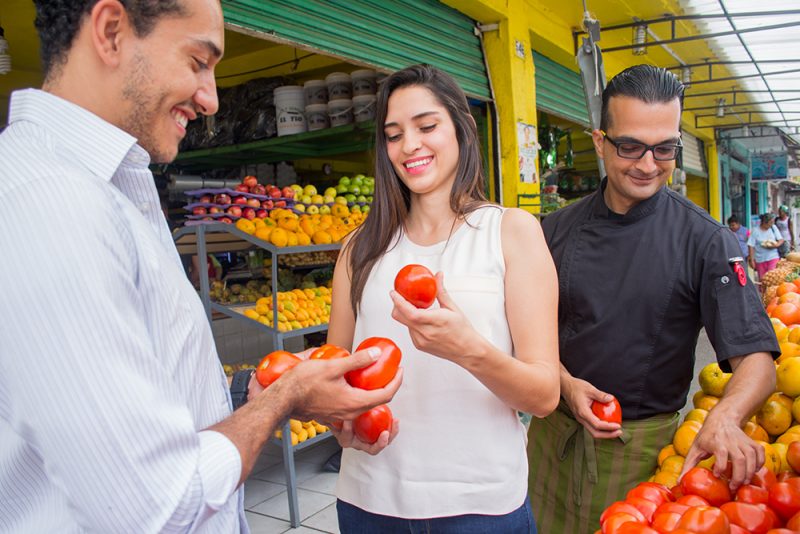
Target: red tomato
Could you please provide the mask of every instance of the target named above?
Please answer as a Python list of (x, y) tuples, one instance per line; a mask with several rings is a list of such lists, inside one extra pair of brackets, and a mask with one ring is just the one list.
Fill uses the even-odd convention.
[(659, 505), (652, 501), (639, 497), (633, 497), (627, 498), (625, 502), (631, 504), (637, 508), (643, 515), (645, 519), (648, 523), (651, 522), (654, 514)]
[(643, 513), (634, 505), (626, 501), (616, 501), (607, 507), (600, 516), (600, 522), (601, 526), (609, 516), (619, 512), (631, 514), (639, 520), (643, 522), (647, 520)]
[(800, 532), (800, 512), (798, 512), (788, 520), (785, 526), (790, 529)]
[(358, 439), (365, 443), (372, 444), (377, 441), (381, 433), (385, 430), (391, 431), (393, 419), (391, 411), (387, 405), (380, 405), (360, 415), (354, 420), (353, 425), (354, 432)]
[(680, 484), (685, 495), (698, 495), (704, 498), (713, 506), (719, 506), (727, 502), (731, 501), (732, 497), (728, 484), (714, 475), (710, 470), (700, 467), (694, 467), (687, 472), (681, 480)]
[(769, 489), (769, 507), (773, 509), (782, 520), (787, 520), (800, 510), (800, 489), (787, 482), (778, 482)]
[(659, 506), (666, 502), (670, 502), (674, 500), (672, 493), (664, 486), (660, 484), (651, 482), (642, 482), (630, 490), (626, 495), (626, 499), (634, 497), (638, 497), (655, 502)]
[(316, 349), (310, 354), (309, 359), (313, 360), (320, 359), (326, 360), (346, 357), (350, 354), (347, 350), (332, 344), (324, 344)]
[(710, 506), (709, 502), (701, 496), (693, 494), (688, 494), (690, 495), (685, 495), (677, 499), (676, 502), (686, 505), (690, 507), (699, 506)]
[(782, 471), (776, 475), (776, 482), (786, 482), (796, 477), (795, 474), (789, 471)]
[(761, 503), (766, 504), (768, 503), (768, 497), (769, 493), (767, 489), (757, 486), (751, 484), (747, 484), (739, 487), (737, 491), (735, 501), (753, 504)]
[(428, 308), (434, 303), (437, 293), (437, 284), (436, 279), (432, 272), (424, 266), (415, 264), (410, 264), (402, 268), (396, 276), (394, 283), (394, 287), (396, 291), (412, 304), (418, 308)]
[(373, 364), (346, 373), (344, 377), (348, 384), (356, 388), (367, 389), (378, 389), (383, 387), (391, 381), (397, 373), (397, 369), (400, 365), (401, 352), (391, 339), (383, 337), (370, 337), (361, 342), (356, 350), (363, 350), (373, 346), (381, 349), (381, 354)]
[(597, 401), (593, 401), (591, 407), (593, 414), (601, 420), (608, 422), (621, 424), (622, 420), (622, 410), (617, 398), (613, 398), (609, 403), (601, 403)]
[(643, 524), (643, 521), (638, 519), (637, 517), (631, 514), (623, 512), (618, 512), (608, 516), (603, 524), (601, 529), (604, 534), (618, 534), (622, 524), (629, 522), (631, 522)]
[(800, 472), (800, 441), (794, 441), (789, 444), (786, 454), (786, 459), (792, 469), (796, 472)]
[(768, 531), (766, 534), (797, 534), (797, 531), (786, 528), (776, 528)]
[(660, 534), (656, 530), (645, 524), (639, 523), (629, 522), (624, 523), (616, 530), (616, 534)]
[(730, 530), (730, 523), (726, 515), (718, 508), (700, 506), (691, 508), (685, 512), (678, 524), (678, 528), (683, 528), (697, 534), (729, 534)]
[(731, 523), (730, 528), (730, 534), (749, 534), (747, 530), (737, 525)]
[(742, 502), (729, 502), (722, 505), (720, 508), (728, 518), (731, 524), (734, 524), (744, 528), (749, 532), (753, 534), (763, 534), (774, 526), (772, 519), (763, 508), (756, 505)]
[(674, 502), (668, 502), (659, 506), (654, 514), (651, 526), (661, 533), (670, 533), (675, 529), (682, 516), (689, 508), (688, 506)]
[(751, 479), (750, 484), (753, 485), (768, 489), (777, 482), (777, 478), (775, 474), (769, 469), (764, 464), (753, 476)]
[(782, 521), (778, 516), (775, 511), (773, 511), (767, 504), (759, 503), (755, 505), (763, 510), (772, 521), (772, 528), (777, 528), (782, 525)]
[(285, 372), (301, 362), (301, 359), (291, 353), (286, 351), (279, 350), (270, 353), (261, 360), (256, 369), (256, 378), (260, 385), (265, 388), (272, 384), (276, 380)]

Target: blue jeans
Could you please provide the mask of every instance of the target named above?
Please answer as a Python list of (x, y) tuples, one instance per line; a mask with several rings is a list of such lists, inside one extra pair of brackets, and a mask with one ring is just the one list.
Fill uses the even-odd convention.
[(509, 514), (495, 516), (474, 514), (426, 519), (405, 519), (371, 513), (338, 499), (337, 508), (339, 527), (341, 534), (536, 534), (537, 530), (530, 506), (529, 498), (526, 496), (524, 504)]

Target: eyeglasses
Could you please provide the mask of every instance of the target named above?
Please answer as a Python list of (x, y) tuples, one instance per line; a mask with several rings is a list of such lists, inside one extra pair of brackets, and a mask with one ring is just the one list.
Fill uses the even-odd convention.
[(618, 156), (625, 159), (637, 160), (643, 157), (647, 151), (651, 151), (656, 161), (671, 161), (677, 158), (683, 146), (680, 141), (676, 144), (668, 143), (656, 145), (647, 145), (642, 143), (630, 141), (619, 141), (607, 136), (605, 132), (601, 130), (604, 139), (609, 141), (616, 149)]

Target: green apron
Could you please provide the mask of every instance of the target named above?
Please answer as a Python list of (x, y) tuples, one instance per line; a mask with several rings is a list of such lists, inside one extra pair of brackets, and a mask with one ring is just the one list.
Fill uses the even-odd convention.
[(574, 418), (563, 400), (556, 411), (544, 419), (535, 418), (531, 421), (528, 434), (529, 478), (529, 493), (534, 516), (539, 534), (590, 534), (599, 529), (599, 518), (603, 510), (615, 501), (624, 499), (627, 492), (637, 484), (650, 478), (656, 470), (659, 451), (670, 442), (679, 423), (679, 414), (675, 413), (634, 421), (623, 421), (623, 435), (616, 439), (596, 439)]

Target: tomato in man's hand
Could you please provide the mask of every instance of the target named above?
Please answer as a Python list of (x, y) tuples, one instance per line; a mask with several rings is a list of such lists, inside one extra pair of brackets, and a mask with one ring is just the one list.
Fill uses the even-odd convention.
[(272, 384), (276, 380), (284, 373), (302, 361), (302, 360), (290, 352), (279, 350), (271, 353), (265, 356), (258, 365), (256, 369), (256, 378), (259, 384), (265, 388)]
[(392, 413), (388, 406), (384, 404), (373, 408), (357, 417), (353, 422), (353, 430), (357, 438), (361, 441), (368, 444), (372, 444), (376, 442), (383, 431), (391, 431), (393, 420)]
[(309, 359), (314, 360), (320, 359), (325, 360), (341, 358), (349, 356), (351, 354), (347, 350), (332, 344), (324, 344), (316, 349), (310, 354)]
[(680, 485), (685, 495), (697, 495), (704, 498), (712, 506), (719, 506), (732, 500), (730, 489), (727, 483), (713, 474), (710, 470), (702, 467), (694, 467), (687, 472), (680, 481)]
[(368, 390), (372, 390), (385, 387), (395, 376), (399, 367), (402, 355), (400, 350), (394, 342), (387, 338), (373, 337), (366, 339), (360, 343), (356, 350), (360, 351), (372, 347), (380, 348), (381, 353), (377, 360), (369, 366), (351, 371), (345, 374), (346, 381), (353, 387)]
[(611, 401), (607, 403), (601, 403), (597, 401), (593, 401), (591, 407), (593, 414), (600, 419), (607, 422), (621, 424), (622, 420), (622, 411), (621, 406), (617, 399), (614, 396)]
[(410, 264), (402, 268), (396, 276), (394, 283), (394, 287), (396, 291), (412, 304), (418, 308), (428, 308), (434, 303), (437, 292), (437, 286), (436, 279), (432, 272), (424, 266), (416, 264)]

